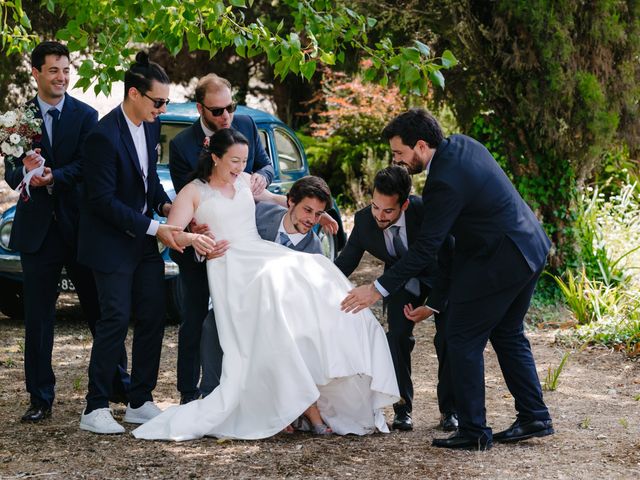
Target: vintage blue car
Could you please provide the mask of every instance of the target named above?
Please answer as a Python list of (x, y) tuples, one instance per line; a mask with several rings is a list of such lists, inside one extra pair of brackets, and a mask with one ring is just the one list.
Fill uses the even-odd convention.
[[(275, 172), (275, 178), (269, 189), (275, 193), (285, 193), (297, 179), (309, 174), (308, 164), (304, 148), (293, 131), (288, 126), (272, 115), (259, 110), (239, 106), (236, 114), (251, 116), (256, 123), (265, 149), (272, 161)], [(19, 253), (8, 248), (9, 240), (16, 206), (12, 206), (0, 216), (0, 311), (10, 317), (21, 317), (23, 313), (22, 292), (22, 272)], [(190, 125), (198, 118), (198, 113), (194, 102), (168, 104), (167, 111), (162, 117), (161, 149), (158, 167), (158, 173), (163, 186), (170, 198), (174, 197), (175, 193), (168, 170), (169, 154), (169, 142), (179, 132)], [(179, 317), (179, 309), (176, 277), (178, 273), (178, 266), (170, 259), (168, 249), (159, 242), (159, 247), (165, 262), (165, 278), (167, 282), (167, 312), (170, 321), (177, 321)], [(344, 245), (346, 238), (338, 209), (334, 202), (333, 208), (328, 211), (339, 223), (339, 233), (334, 236), (329, 236), (318, 230), (322, 242), (324, 254), (332, 260)], [(63, 271), (59, 285), (60, 292), (72, 292), (76, 289)]]

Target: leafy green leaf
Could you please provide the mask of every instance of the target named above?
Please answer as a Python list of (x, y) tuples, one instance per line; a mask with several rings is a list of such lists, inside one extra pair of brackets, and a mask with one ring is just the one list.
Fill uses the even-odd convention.
[(318, 64), (314, 61), (311, 61), (304, 64), (300, 67), (300, 71), (303, 76), (308, 80), (311, 80)]
[(446, 68), (449, 68), (453, 67), (459, 63), (455, 56), (453, 54), (450, 50), (445, 50), (442, 55), (442, 66)]
[(422, 55), (423, 55), (428, 58), (430, 56), (431, 52), (430, 48), (425, 44), (417, 40), (414, 40), (414, 43)]
[(443, 74), (438, 70), (433, 70), (429, 72), (429, 77), (432, 83), (433, 83), (443, 89), (444, 89), (445, 84), (445, 80)]

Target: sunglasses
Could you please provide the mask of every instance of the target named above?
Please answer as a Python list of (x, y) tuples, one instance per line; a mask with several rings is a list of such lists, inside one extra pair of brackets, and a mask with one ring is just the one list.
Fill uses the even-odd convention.
[(218, 117), (222, 115), (223, 114), (225, 110), (230, 114), (235, 112), (237, 106), (238, 105), (234, 102), (224, 107), (220, 108), (214, 107), (207, 107), (206, 105), (202, 104), (201, 103), (202, 107), (209, 111), (214, 117)]
[(152, 100), (154, 108), (158, 109), (162, 107), (163, 105), (167, 105), (171, 102), (170, 101), (169, 99), (156, 99), (149, 96), (145, 93), (141, 92), (143, 96), (151, 100)]

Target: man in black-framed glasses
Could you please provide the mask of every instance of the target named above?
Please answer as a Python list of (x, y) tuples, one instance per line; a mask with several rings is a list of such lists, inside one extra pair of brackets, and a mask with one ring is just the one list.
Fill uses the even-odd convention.
[[(249, 150), (245, 172), (251, 173), (251, 189), (258, 193), (270, 184), (274, 176), (274, 169), (262, 145), (256, 125), (252, 118), (246, 115), (235, 115), (236, 104), (233, 100), (231, 84), (225, 79), (213, 74), (209, 74), (199, 80), (195, 92), (195, 99), (200, 117), (192, 125), (181, 132), (169, 143), (169, 168), (176, 194), (188, 183), (191, 172), (195, 170), (205, 137), (223, 128), (234, 128), (243, 134), (249, 141)], [(180, 267), (179, 277), (181, 296), (180, 303), (183, 307), (178, 342), (177, 387), (181, 395), (181, 403), (186, 403), (199, 397), (198, 383), (200, 379), (200, 342), (203, 322), (208, 312), (209, 294), (205, 263), (196, 262), (193, 249), (187, 247), (182, 254), (174, 250), (170, 252), (171, 257)], [(200, 226), (192, 222), (189, 229), (195, 233), (204, 233)], [(213, 356), (221, 359), (223, 355), (219, 352)], [(216, 372), (221, 369), (217, 365)], [(218, 343), (215, 348), (220, 348)]]

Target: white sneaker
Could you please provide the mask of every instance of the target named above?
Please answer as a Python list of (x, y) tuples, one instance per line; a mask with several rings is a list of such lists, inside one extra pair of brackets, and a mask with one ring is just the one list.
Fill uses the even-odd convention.
[(91, 411), (89, 414), (81, 414), (80, 429), (100, 434), (120, 434), (125, 432), (125, 430), (113, 417), (109, 408), (102, 408)]
[(128, 423), (138, 424), (142, 424), (162, 413), (162, 410), (155, 405), (152, 401), (146, 401), (141, 407), (133, 409), (130, 405), (127, 405), (126, 412), (124, 417), (124, 421)]

